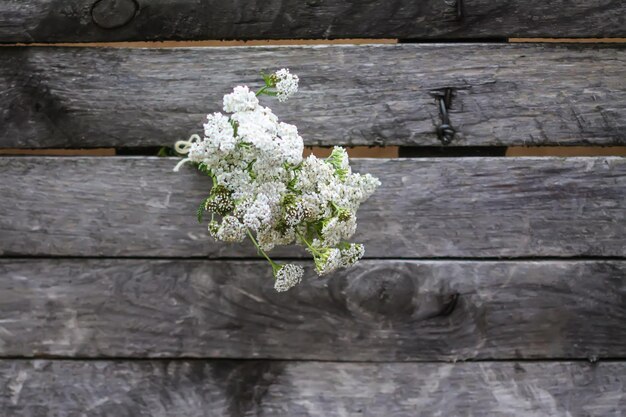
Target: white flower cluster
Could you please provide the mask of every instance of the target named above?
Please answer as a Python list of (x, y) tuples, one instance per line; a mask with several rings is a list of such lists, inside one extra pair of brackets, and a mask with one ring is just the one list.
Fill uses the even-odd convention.
[(357, 230), (356, 215), (360, 204), (368, 198), (381, 183), (369, 174), (352, 173), (346, 151), (336, 146), (329, 158), (319, 159), (313, 156), (303, 159), (304, 144), (295, 126), (280, 122), (269, 108), (261, 106), (257, 96), (263, 94), (275, 96), (282, 102), (296, 92), (299, 79), (285, 68), (264, 78), (266, 84), (255, 94), (246, 86), (239, 86), (223, 98), (223, 111), (231, 115), (216, 113), (208, 115), (204, 128), (204, 137), (177, 143), (176, 149), (189, 155), (176, 168), (188, 160), (214, 180), (210, 194), (203, 202), (197, 213), (200, 221), (205, 212), (210, 212), (209, 233), (216, 239), (227, 242), (241, 242), (248, 236), (261, 254), (267, 258), (273, 268), (276, 291), (286, 291), (300, 282), (304, 271), (301, 266), (290, 264), (281, 265), (271, 260), (267, 253), (277, 245), (301, 244), (312, 254), (318, 274), (325, 275), (339, 268), (350, 267), (364, 255), (364, 245), (347, 242)]
[(275, 73), (273, 76), (277, 91), (277, 97), (279, 101), (283, 102), (287, 100), (290, 96), (296, 93), (298, 89), (299, 79), (297, 75), (291, 74), (288, 69), (283, 68)]

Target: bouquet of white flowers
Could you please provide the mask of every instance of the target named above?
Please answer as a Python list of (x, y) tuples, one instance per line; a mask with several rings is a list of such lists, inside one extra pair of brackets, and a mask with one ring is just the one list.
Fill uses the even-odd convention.
[(258, 95), (276, 96), (279, 101), (285, 101), (297, 91), (299, 79), (286, 68), (269, 75), (263, 75), (265, 85), (255, 94), (246, 86), (238, 86), (223, 98), (223, 110), (231, 116), (220, 113), (208, 114), (203, 137), (194, 134), (189, 140), (176, 142), (176, 152), (187, 155), (176, 167), (175, 172), (186, 162), (194, 163), (199, 170), (211, 177), (213, 185), (208, 196), (198, 208), (198, 219), (201, 223), (206, 211), (212, 216), (207, 228), (211, 236), (225, 242), (242, 242), (247, 236), (273, 268), (276, 291), (285, 291), (302, 281), (303, 267), (293, 264), (278, 264), (267, 253), (277, 245), (301, 244), (313, 256), (317, 273), (321, 276), (337, 269), (355, 264), (364, 254), (364, 245), (347, 242), (357, 229), (356, 214), (359, 205), (369, 197), (380, 184), (379, 180), (368, 174), (362, 175), (351, 172), (346, 150), (336, 146), (328, 158), (322, 159), (312, 156), (303, 159), (304, 145), (295, 125), (280, 122), (269, 108), (260, 106)]

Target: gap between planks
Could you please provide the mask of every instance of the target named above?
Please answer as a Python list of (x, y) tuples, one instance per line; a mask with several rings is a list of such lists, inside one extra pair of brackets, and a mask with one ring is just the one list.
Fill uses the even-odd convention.
[[(504, 157), (581, 157), (604, 156), (621, 156), (626, 157), (626, 146), (540, 146), (528, 147), (515, 146), (506, 148)], [(351, 158), (399, 158), (402, 149), (406, 149), (413, 153), (411, 157), (453, 156), (457, 157), (464, 156), (483, 156), (471, 154), (474, 149), (469, 149), (457, 147), (417, 147), (411, 148), (395, 146), (375, 147), (357, 146), (346, 148)], [(36, 149), (0, 148), (0, 156), (17, 156), (21, 155), (36, 156), (114, 156), (123, 155), (146, 156), (155, 156), (156, 152), (148, 150), (138, 149), (128, 152), (124, 149), (106, 148), (82, 149)], [(327, 147), (305, 147), (304, 156), (313, 155), (320, 157), (327, 157), (333, 148)], [(490, 151), (493, 147), (485, 147), (477, 150)], [(499, 154), (493, 154), (488, 156), (499, 156)], [(419, 155), (420, 152), (427, 152), (423, 155)]]
[(290, 46), (313, 45), (322, 45), (385, 44), (393, 44), (398, 43), (398, 39), (345, 39), (327, 40), (319, 39), (315, 40), (297, 39), (290, 40), (262, 40), (240, 41), (235, 40), (229, 41), (212, 40), (198, 41), (140, 41), (118, 42), (100, 42), (78, 43), (26, 43), (0, 44), (0, 47), (12, 47), (17, 46), (21, 47), (42, 46), (65, 47), (95, 47), (118, 48), (174, 48), (197, 47), (227, 47), (250, 46)]
[[(385, 257), (369, 257), (362, 259), (369, 261), (398, 261), (440, 263), (444, 264), (449, 262), (464, 263), (490, 263), (494, 262), (505, 263), (532, 262), (566, 262), (625, 261), (626, 257), (618, 256), (585, 256), (542, 256), (496, 257), (492, 256), (480, 257), (455, 257), (451, 256), (431, 257), (399, 257), (395, 256)], [(198, 261), (215, 262), (258, 262), (265, 265), (266, 260), (262, 257), (244, 256), (240, 257), (230, 256), (221, 256), (213, 257), (192, 255), (187, 257), (175, 256), (102, 256), (80, 255), (0, 255), (0, 261), (37, 260), (83, 261), (110, 260), (130, 261), (134, 260), (157, 261), (169, 261), (192, 262)], [(274, 256), (273, 260), (281, 262), (301, 262), (307, 259), (302, 257)]]
[[(217, 40), (183, 41), (139, 41), (117, 42), (57, 43), (22, 43), (0, 44), (0, 47), (38, 47), (42, 46), (61, 47), (96, 47), (119, 48), (173, 48), (196, 47), (230, 47), (245, 46), (320, 45), (335, 45), (392, 44), (405, 42), (416, 43), (426, 42), (431, 43), (473, 43), (477, 41), (471, 39), (453, 40), (446, 39), (436, 40), (407, 40), (386, 38), (380, 39), (365, 39), (336, 39), (332, 40), (320, 39), (260, 40), (252, 40), (248, 41), (238, 40), (223, 41)], [(507, 43), (626, 43), (626, 38), (526, 38), (490, 39), (486, 38), (478, 41), (488, 42), (493, 41)]]

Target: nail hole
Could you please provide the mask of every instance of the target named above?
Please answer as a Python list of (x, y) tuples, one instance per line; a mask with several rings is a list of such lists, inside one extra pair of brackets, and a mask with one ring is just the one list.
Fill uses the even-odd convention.
[(92, 5), (91, 13), (93, 22), (102, 29), (113, 29), (121, 27), (130, 22), (135, 16), (139, 8), (138, 3), (134, 0), (99, 0)]

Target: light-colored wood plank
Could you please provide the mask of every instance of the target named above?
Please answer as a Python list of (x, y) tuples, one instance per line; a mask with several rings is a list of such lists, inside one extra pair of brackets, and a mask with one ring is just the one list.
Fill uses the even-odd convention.
[(585, 358), (626, 357), (626, 261), (421, 261), (379, 260), (363, 261), (355, 267), (334, 274), (326, 279), (318, 279), (308, 263), (304, 283), (286, 293), (275, 293), (270, 269), (264, 261), (100, 260), (5, 260), (0, 260), (0, 356), (37, 357), (183, 357), (390, 361), (427, 360)]
[[(359, 228), (354, 239), (366, 244), (366, 257), (467, 257), (626, 256), (626, 158), (614, 157), (586, 158), (489, 158), (355, 159), (353, 165), (356, 172), (370, 172), (380, 178), (383, 185), (359, 210)], [(198, 205), (208, 192), (211, 181), (190, 166), (177, 173), (171, 172), (178, 159), (150, 157), (2, 157), (0, 161), (0, 256), (43, 256), (242, 257), (257, 256), (250, 244), (231, 245), (212, 241), (204, 225), (197, 224), (195, 213)], [(282, 248), (272, 252), (278, 256), (307, 256), (304, 251)]]
[(624, 18), (626, 7), (622, 0), (555, 0), (551, 1), (523, 0), (476, 0), (462, 2), (460, 17), (456, 2), (432, 0), (368, 1), (312, 0), (304, 2), (293, 0), (258, 2), (247, 0), (216, 1), (202, 0), (191, 2), (180, 0), (161, 0), (157, 2), (145, 0), (64, 0), (62, 7), (53, 0), (9, 1), (0, 4), (0, 42), (73, 42), (139, 40), (274, 39), (358, 38), (449, 39), (527, 37), (624, 37)]
[(221, 110), (221, 97), (239, 83), (259, 88), (260, 72), (288, 66), (301, 76), (301, 93), (283, 105), (270, 98), (263, 98), (284, 121), (297, 124), (307, 145), (374, 145), (441, 146), (435, 128), (441, 123), (438, 102), (432, 94), (445, 88), (455, 88), (450, 111), (451, 124), (457, 131), (452, 146), (533, 145), (626, 145), (626, 45), (432, 44), (407, 44), (399, 45), (327, 45), (323, 46), (157, 49), (55, 48), (0, 48), (0, 147), (107, 147), (172, 146), (175, 141), (200, 131), (205, 114)]
[(240, 362), (168, 361), (99, 361), (87, 362), (47, 361), (0, 361), (0, 407), (11, 416), (34, 417), (46, 416), (69, 417), (88, 415), (92, 417), (126, 416), (139, 417), (208, 416), (217, 417), (264, 416), (282, 417), (381, 417), (483, 416), (498, 417), (621, 417), (626, 410), (626, 364), (622, 362), (593, 364), (568, 362), (546, 363), (513, 363), (507, 362), (443, 364), (422, 363), (406, 364), (371, 364), (247, 361)]

